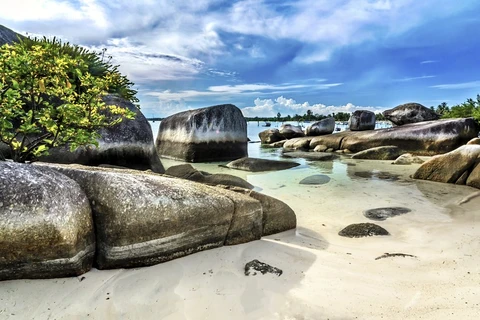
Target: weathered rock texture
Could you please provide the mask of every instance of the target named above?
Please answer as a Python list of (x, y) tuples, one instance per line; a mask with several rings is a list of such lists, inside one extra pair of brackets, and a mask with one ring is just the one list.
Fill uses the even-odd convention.
[(370, 218), (368, 219), (379, 221), (383, 221), (389, 218), (405, 214), (411, 212), (411, 210), (407, 208), (403, 207), (386, 207), (382, 208), (377, 208), (371, 209), (364, 211), (364, 213), (365, 217)]
[(434, 157), (422, 164), (412, 177), (415, 179), (421, 179), (447, 183), (464, 184), (477, 188), (480, 188), (480, 145), (471, 144), (462, 146), (457, 149), (446, 154)]
[(155, 172), (163, 173), (164, 169), (156, 151), (153, 139), (153, 134), (150, 126), (145, 117), (138, 108), (128, 101), (115, 95), (108, 95), (103, 98), (107, 105), (115, 105), (136, 112), (135, 120), (124, 120), (120, 123), (112, 127), (104, 128), (99, 130), (100, 137), (98, 141), (99, 145), (97, 149), (95, 146), (80, 148), (73, 152), (67, 147), (56, 148), (49, 151), (50, 155), (41, 158), (41, 161), (57, 163), (74, 163), (88, 165), (94, 165), (107, 164), (121, 166), (134, 169), (145, 170), (150, 169)]
[(377, 147), (364, 150), (352, 155), (352, 159), (361, 159), (382, 160), (394, 160), (402, 154), (402, 150), (396, 146), (380, 146), (382, 147)]
[(459, 118), (457, 119), (448, 119), (415, 123), (390, 128), (358, 132), (346, 131), (329, 135), (320, 136), (312, 138), (310, 145), (310, 149), (314, 149), (317, 145), (324, 145), (335, 150), (340, 150), (347, 149), (353, 152), (357, 152), (371, 148), (382, 146), (396, 146), (404, 151), (419, 155), (429, 156), (448, 152), (466, 143), (471, 139), (478, 136), (479, 128), (472, 118)]
[(309, 149), (309, 146), (312, 139), (312, 137), (304, 137), (302, 138), (295, 138), (288, 140), (283, 144), (283, 148), (286, 149), (290, 149), (294, 150), (301, 149)]
[(1, 25), (0, 26), (0, 46), (6, 44), (10, 44), (14, 42), (18, 41), (19, 38), (23, 38), (25, 37), (17, 33), (12, 30)]
[(295, 162), (285, 161), (270, 160), (266, 159), (254, 158), (245, 157), (240, 159), (235, 160), (227, 164), (226, 166), (232, 169), (242, 170), (247, 171), (255, 172), (268, 171), (282, 170), (292, 168), (298, 166), (299, 164)]
[(289, 124), (282, 124), (279, 129), (279, 133), (287, 139), (293, 139), (291, 138), (301, 137), (305, 136), (305, 134), (300, 126), (297, 126)]
[(311, 152), (299, 151), (295, 151), (293, 152), (286, 152), (282, 153), (283, 158), (284, 157), (291, 158), (303, 158), (308, 160), (319, 161), (329, 161), (338, 158), (339, 156), (333, 153), (323, 152)]
[(88, 271), (92, 265), (95, 247), (91, 210), (86, 196), (77, 183), (64, 175), (47, 168), (41, 168), (26, 164), (20, 164), (9, 162), (0, 162), (0, 280), (24, 278), (49, 278), (78, 275)]
[(358, 111), (354, 111), (350, 117), (349, 122), (349, 129), (352, 131), (358, 131), (371, 130), (375, 129), (376, 118), (374, 113), (370, 111), (364, 110), (356, 110)]
[(306, 128), (306, 135), (309, 136), (315, 136), (329, 134), (333, 133), (333, 132), (335, 128), (335, 119), (332, 117), (328, 117), (330, 118), (323, 119), (317, 122), (315, 122), (310, 125)]
[(270, 144), (281, 141), (286, 139), (279, 131), (278, 129), (269, 129), (263, 131), (259, 133), (259, 137), (261, 141), (262, 144)]
[(293, 210), (285, 203), (277, 199), (255, 191), (243, 188), (225, 186), (226, 189), (244, 194), (260, 202), (263, 210), (262, 228), (262, 235), (269, 235), (296, 228), (296, 216)]
[(383, 114), (385, 118), (389, 120), (393, 123), (397, 125), (401, 125), (425, 121), (437, 120), (439, 119), (439, 115), (430, 109), (423, 106), (423, 105), (416, 103), (406, 103), (398, 106), (392, 109), (384, 111)]
[(162, 120), (156, 141), (156, 146), (160, 156), (190, 162), (198, 162), (232, 160), (247, 156), (247, 127), (246, 122), (240, 110), (234, 105), (229, 104), (215, 106), (178, 113)]
[[(70, 177), (77, 182), (85, 192), (91, 204), (97, 239), (96, 266), (100, 269), (149, 265), (169, 260), (202, 250), (222, 246), (242, 243), (258, 239), (264, 234), (268, 234), (270, 225), (277, 226), (277, 220), (284, 221), (284, 215), (273, 211), (268, 203), (249, 194), (250, 190), (239, 193), (221, 188), (165, 176), (137, 171), (44, 164)], [(285, 231), (293, 225), (287, 223), (275, 228), (276, 232)]]

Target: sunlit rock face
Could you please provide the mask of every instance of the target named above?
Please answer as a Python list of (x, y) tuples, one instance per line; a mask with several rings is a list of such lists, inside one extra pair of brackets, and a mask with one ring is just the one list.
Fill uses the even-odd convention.
[(309, 136), (317, 136), (321, 135), (330, 134), (334, 131), (335, 127), (335, 119), (332, 117), (328, 117), (330, 118), (323, 119), (310, 125), (306, 128), (306, 135)]
[(77, 183), (64, 175), (48, 168), (34, 166), (29, 164), (23, 164), (0, 161), (0, 280), (27, 278), (52, 278), (68, 276), (76, 276), (86, 272), (92, 267), (95, 248), (95, 241), (91, 209), (86, 195)]
[(165, 119), (161, 122), (156, 142), (156, 147), (160, 156), (190, 162), (199, 162), (232, 160), (247, 156), (248, 155), (247, 146), (248, 141), (247, 136), (247, 126), (246, 121), (241, 112), (236, 106), (229, 104), (224, 105), (220, 105), (177, 113)]

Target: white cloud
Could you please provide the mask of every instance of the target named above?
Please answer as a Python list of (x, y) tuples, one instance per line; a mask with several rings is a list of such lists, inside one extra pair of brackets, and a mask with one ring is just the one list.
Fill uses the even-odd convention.
[(299, 114), (303, 116), (309, 109), (315, 114), (326, 115), (334, 113), (343, 112), (351, 113), (357, 110), (368, 110), (376, 113), (384, 111), (387, 108), (367, 106), (357, 106), (351, 103), (348, 103), (344, 105), (327, 105), (319, 103), (311, 104), (308, 102), (298, 103), (293, 99), (291, 99), (281, 96), (275, 99), (262, 99), (258, 98), (254, 100), (254, 105), (252, 106), (243, 108), (242, 112), (246, 117), (265, 116), (275, 116), (279, 111), (283, 116)]
[(436, 60), (424, 60), (426, 61), (421, 61), (420, 64), (428, 64), (437, 63), (440, 61)]
[(408, 82), (416, 80), (420, 80), (425, 79), (434, 78), (437, 76), (433, 75), (429, 75), (425, 76), (411, 77), (399, 79), (397, 79), (393, 81), (402, 82)]
[(475, 88), (480, 89), (480, 81), (474, 81), (470, 82), (458, 83), (444, 84), (431, 86), (431, 88), (441, 89), (446, 90), (465, 89), (473, 89)]
[(189, 90), (175, 91), (168, 90), (162, 91), (151, 91), (145, 92), (145, 95), (158, 97), (160, 101), (180, 100), (191, 101), (204, 97), (209, 97), (228, 98), (241, 95), (260, 95), (292, 92), (300, 90), (324, 90), (342, 85), (342, 83), (321, 83), (317, 80), (313, 80), (312, 83), (293, 84), (249, 84), (210, 86), (206, 91)]

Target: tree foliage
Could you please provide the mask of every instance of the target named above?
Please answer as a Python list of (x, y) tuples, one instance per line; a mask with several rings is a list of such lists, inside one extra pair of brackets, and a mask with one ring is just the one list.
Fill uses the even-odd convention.
[(98, 129), (117, 124), (124, 118), (134, 118), (134, 113), (118, 106), (106, 105), (101, 98), (107, 93), (115, 93), (135, 103), (135, 91), (130, 88), (133, 84), (124, 76), (120, 74), (115, 66), (103, 61), (101, 54), (97, 54), (80, 47), (62, 43), (55, 39), (49, 40), (27, 39), (13, 45), (4, 45), (0, 47), (0, 141), (10, 146), (13, 161), (22, 162), (33, 160), (48, 153), (49, 148), (69, 144), (72, 151), (82, 145), (97, 145)]

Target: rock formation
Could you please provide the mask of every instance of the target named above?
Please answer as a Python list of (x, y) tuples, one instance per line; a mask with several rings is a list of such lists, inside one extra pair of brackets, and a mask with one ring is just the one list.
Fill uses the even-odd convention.
[(464, 184), (477, 188), (480, 188), (480, 145), (472, 144), (462, 146), (457, 149), (445, 154), (434, 157), (423, 163), (417, 170), (413, 176), (414, 179), (421, 179), (447, 183)]
[(384, 111), (383, 114), (385, 118), (389, 120), (396, 125), (401, 125), (425, 121), (437, 120), (439, 119), (439, 115), (430, 109), (423, 106), (423, 105), (416, 103), (406, 103), (398, 106), (392, 109)]
[(289, 124), (282, 124), (279, 129), (279, 133), (285, 138), (283, 139), (290, 139), (298, 137), (303, 137), (306, 135), (305, 134), (300, 126), (297, 126)]
[(0, 280), (26, 278), (50, 278), (79, 275), (91, 269), (95, 248), (95, 242), (90, 205), (85, 194), (77, 183), (64, 175), (48, 168), (10, 162), (0, 161)]
[(269, 171), (282, 170), (292, 168), (298, 166), (299, 164), (294, 162), (286, 161), (281, 161), (264, 159), (254, 158), (245, 157), (240, 159), (235, 160), (227, 164), (228, 168), (235, 169), (254, 172)]
[(370, 111), (364, 110), (356, 110), (358, 111), (354, 111), (350, 117), (349, 122), (349, 128), (351, 131), (355, 131), (374, 130), (375, 128), (376, 118), (374, 113)]
[(382, 147), (377, 147), (364, 150), (352, 155), (352, 159), (361, 159), (382, 160), (394, 160), (402, 154), (402, 150), (396, 146), (380, 146)]
[(156, 146), (160, 156), (189, 162), (200, 162), (232, 160), (247, 156), (247, 127), (246, 122), (240, 110), (234, 105), (228, 104), (187, 111), (175, 114), (162, 120), (156, 141)]
[(14, 42), (18, 41), (19, 38), (23, 38), (25, 37), (21, 35), (8, 28), (7, 28), (2, 25), (0, 25), (0, 46), (6, 44), (10, 44)]
[(316, 136), (328, 134), (334, 133), (333, 132), (335, 128), (335, 120), (333, 117), (329, 117), (321, 120), (313, 123), (306, 128), (306, 135), (309, 136)]
[(259, 133), (259, 137), (261, 141), (262, 144), (270, 144), (281, 141), (286, 139), (279, 131), (278, 129), (269, 129), (263, 131)]

